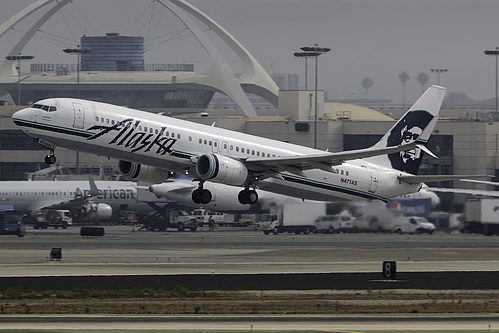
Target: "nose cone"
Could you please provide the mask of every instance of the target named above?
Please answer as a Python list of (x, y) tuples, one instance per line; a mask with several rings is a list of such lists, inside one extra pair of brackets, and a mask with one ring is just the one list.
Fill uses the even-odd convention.
[(33, 112), (31, 108), (26, 108), (16, 112), (12, 115), (12, 119), (15, 124), (19, 126), (22, 126), (27, 124), (27, 123), (32, 121), (32, 112)]

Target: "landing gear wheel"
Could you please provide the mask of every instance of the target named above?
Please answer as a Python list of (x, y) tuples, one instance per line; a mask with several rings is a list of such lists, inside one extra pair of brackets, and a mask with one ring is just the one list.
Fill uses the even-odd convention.
[(199, 204), (201, 203), (201, 190), (197, 189), (192, 192), (192, 199), (194, 203)]
[(255, 190), (243, 190), (239, 192), (238, 197), (239, 202), (244, 205), (246, 204), (255, 205), (258, 200), (258, 195)]
[(201, 191), (201, 203), (203, 204), (207, 204), (211, 201), (212, 197), (212, 195), (210, 191), (205, 189)]
[(45, 163), (49, 165), (55, 164), (56, 163), (56, 159), (55, 155), (50, 154), (45, 157)]
[(212, 197), (212, 195), (210, 191), (205, 189), (197, 189), (193, 191), (192, 195), (192, 199), (194, 203), (199, 204), (207, 204), (211, 201)]

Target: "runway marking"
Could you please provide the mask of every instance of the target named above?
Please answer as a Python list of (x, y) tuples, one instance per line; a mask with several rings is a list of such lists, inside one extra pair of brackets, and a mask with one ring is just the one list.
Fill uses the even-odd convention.
[(353, 331), (333, 330), (322, 330), (320, 331), (327, 332), (343, 333), (365, 333), (367, 332)]

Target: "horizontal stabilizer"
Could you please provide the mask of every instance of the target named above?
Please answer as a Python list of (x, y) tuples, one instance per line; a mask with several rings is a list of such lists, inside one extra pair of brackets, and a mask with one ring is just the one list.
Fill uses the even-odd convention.
[(494, 176), (486, 175), (420, 175), (418, 176), (415, 175), (411, 176), (399, 176), (398, 179), (403, 182), (413, 184), (428, 182), (435, 182), (455, 180), (472, 179), (489, 179)]

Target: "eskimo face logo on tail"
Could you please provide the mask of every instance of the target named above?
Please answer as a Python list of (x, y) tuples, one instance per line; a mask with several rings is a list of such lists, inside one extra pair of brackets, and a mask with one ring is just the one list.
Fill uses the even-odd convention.
[(164, 134), (166, 127), (162, 127), (157, 134), (149, 133), (140, 130), (140, 120), (135, 120), (130, 118), (121, 121), (111, 126), (103, 126), (99, 125), (90, 127), (89, 130), (99, 130), (97, 133), (87, 138), (87, 140), (94, 140), (102, 136), (109, 134), (114, 134), (109, 144), (130, 148), (132, 153), (140, 151), (148, 152), (152, 151), (160, 155), (170, 154), (173, 152), (172, 147), (176, 142), (177, 140), (169, 137)]
[[(423, 110), (416, 110), (408, 113), (401, 119), (391, 131), (387, 141), (387, 146), (393, 146), (411, 143), (417, 140), (434, 116), (428, 112)], [(422, 161), (423, 153), (420, 148), (415, 148), (410, 150), (388, 155), (393, 168), (413, 174), (416, 174)]]

